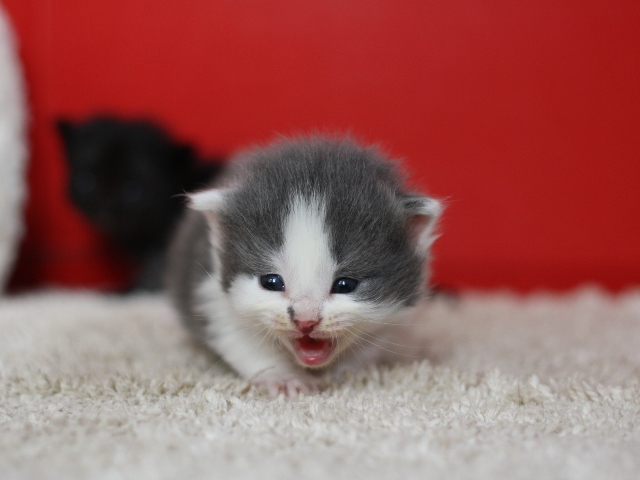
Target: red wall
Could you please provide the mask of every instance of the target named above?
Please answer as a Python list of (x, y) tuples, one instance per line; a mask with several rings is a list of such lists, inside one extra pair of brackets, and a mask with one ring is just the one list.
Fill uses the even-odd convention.
[(18, 32), (28, 82), (32, 120), (31, 196), (28, 209), (28, 231), (15, 280), (16, 284), (116, 285), (127, 267), (119, 263), (64, 199), (64, 168), (51, 121), (59, 115), (81, 118), (96, 111), (151, 115), (166, 124), (180, 139), (194, 142), (205, 152), (230, 152), (240, 146), (270, 138), (276, 132), (296, 132), (318, 127), (349, 131), (364, 139), (379, 142), (390, 152), (405, 159), (418, 184), (449, 202), (436, 248), (436, 280), (451, 287), (565, 288), (595, 280), (615, 290), (640, 281), (640, 4), (637, 0), (446, 2), (381, 0), (325, 1), (149, 0), (4, 0)]

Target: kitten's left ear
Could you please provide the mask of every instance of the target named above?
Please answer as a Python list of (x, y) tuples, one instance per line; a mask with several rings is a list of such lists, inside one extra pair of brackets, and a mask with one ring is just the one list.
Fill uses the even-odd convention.
[(437, 221), (441, 214), (443, 209), (442, 205), (439, 201), (432, 198), (421, 196), (405, 196), (400, 199), (402, 207), (406, 214), (408, 219), (411, 238), (417, 250), (421, 254), (425, 254), (430, 246), (437, 238), (434, 232)]

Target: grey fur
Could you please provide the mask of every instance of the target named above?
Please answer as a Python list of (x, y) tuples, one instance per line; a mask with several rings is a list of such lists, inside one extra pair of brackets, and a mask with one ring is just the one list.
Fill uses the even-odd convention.
[(212, 274), (213, 270), (207, 224), (204, 217), (200, 212), (188, 211), (178, 227), (169, 252), (166, 279), (167, 290), (171, 295), (174, 304), (181, 314), (183, 322), (194, 333), (196, 338), (201, 341), (205, 341), (205, 328), (207, 324), (206, 318), (197, 308), (197, 303), (195, 291), (200, 283), (208, 276)]
[[(226, 292), (237, 275), (259, 276), (268, 273), (275, 273), (269, 259), (282, 247), (284, 224), (295, 196), (319, 199), (325, 203), (327, 228), (331, 239), (331, 250), (338, 266), (337, 277), (352, 277), (360, 282), (353, 294), (355, 299), (372, 302), (412, 305), (423, 289), (423, 266), (427, 252), (420, 254), (412, 243), (409, 221), (425, 198), (405, 190), (403, 176), (395, 163), (386, 159), (374, 149), (361, 147), (351, 141), (312, 137), (281, 141), (263, 149), (256, 149), (241, 155), (232, 163), (226, 179), (232, 186), (218, 214), (222, 243), (220, 255), (222, 284)], [(201, 329), (194, 304), (193, 289), (212, 268), (206, 246), (208, 241), (204, 221), (191, 214), (181, 228), (172, 250), (169, 282), (176, 303), (191, 328)]]

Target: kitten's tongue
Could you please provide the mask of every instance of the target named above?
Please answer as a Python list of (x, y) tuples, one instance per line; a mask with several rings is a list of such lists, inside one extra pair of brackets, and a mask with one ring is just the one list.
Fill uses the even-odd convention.
[(334, 345), (332, 341), (327, 339), (315, 339), (308, 336), (306, 336), (293, 340), (293, 345), (296, 355), (301, 362), (307, 365), (312, 366), (321, 364), (327, 362), (331, 357), (334, 349)]

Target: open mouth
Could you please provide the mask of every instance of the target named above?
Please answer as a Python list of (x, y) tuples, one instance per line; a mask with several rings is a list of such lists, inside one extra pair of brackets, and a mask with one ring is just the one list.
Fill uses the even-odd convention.
[(297, 357), (304, 365), (311, 366), (319, 366), (329, 361), (333, 355), (336, 346), (335, 342), (330, 339), (325, 339), (313, 338), (307, 335), (292, 340), (294, 351)]

